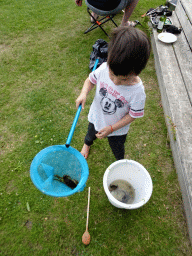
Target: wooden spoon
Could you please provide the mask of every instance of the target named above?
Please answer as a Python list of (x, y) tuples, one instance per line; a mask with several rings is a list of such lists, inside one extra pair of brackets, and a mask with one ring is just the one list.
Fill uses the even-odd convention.
[(86, 225), (86, 229), (82, 237), (82, 242), (86, 245), (88, 245), (90, 242), (90, 235), (88, 231), (88, 226), (89, 216), (89, 212), (90, 198), (90, 188), (89, 186), (88, 193), (88, 198), (87, 213), (87, 218)]

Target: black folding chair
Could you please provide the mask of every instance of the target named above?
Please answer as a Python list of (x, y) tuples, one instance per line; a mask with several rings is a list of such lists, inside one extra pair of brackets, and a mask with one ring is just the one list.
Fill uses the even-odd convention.
[[(100, 27), (104, 33), (108, 36), (107, 32), (103, 29), (102, 25), (111, 20), (116, 27), (118, 26), (113, 19), (115, 15), (123, 10), (127, 5), (130, 0), (120, 0), (119, 4), (113, 10), (109, 10), (107, 11), (99, 9), (93, 6), (89, 3), (89, 0), (85, 0), (85, 2), (87, 6), (87, 11), (90, 17), (92, 17), (93, 21), (92, 27), (91, 25), (84, 33), (85, 34), (97, 28), (98, 27)], [(99, 19), (95, 19), (91, 12), (93, 12), (98, 15), (103, 17)]]

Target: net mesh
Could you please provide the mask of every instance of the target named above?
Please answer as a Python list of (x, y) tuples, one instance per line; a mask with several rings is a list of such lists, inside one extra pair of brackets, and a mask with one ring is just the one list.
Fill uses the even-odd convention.
[(53, 175), (57, 175), (61, 177), (64, 175), (68, 175), (73, 179), (80, 181), (81, 176), (82, 172), (82, 167), (76, 156), (75, 156), (69, 152), (65, 151), (54, 151), (44, 155), (39, 164), (37, 168), (38, 173), (43, 183), (42, 187), (43, 187), (45, 191), (49, 191), (50, 190), (59, 193), (64, 190), (70, 192), (71, 188), (53, 178), (49, 178)]

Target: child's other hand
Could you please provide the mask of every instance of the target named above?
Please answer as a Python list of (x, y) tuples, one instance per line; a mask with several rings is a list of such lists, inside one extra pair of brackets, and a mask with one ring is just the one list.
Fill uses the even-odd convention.
[(82, 104), (82, 108), (83, 110), (85, 105), (86, 99), (86, 95), (84, 94), (80, 94), (78, 98), (77, 98), (75, 102), (76, 102), (76, 108), (78, 108), (80, 104)]
[(111, 132), (111, 128), (112, 127), (109, 126), (105, 127), (99, 131), (96, 135), (97, 138), (101, 139), (107, 137)]

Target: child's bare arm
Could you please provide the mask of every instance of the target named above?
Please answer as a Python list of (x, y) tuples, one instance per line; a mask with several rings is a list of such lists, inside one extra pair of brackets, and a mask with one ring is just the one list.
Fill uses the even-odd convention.
[(105, 127), (96, 134), (96, 137), (100, 139), (107, 137), (112, 131), (112, 130), (114, 131), (118, 130), (123, 127), (129, 124), (135, 120), (136, 119), (132, 117), (128, 114), (126, 115), (120, 120), (116, 123), (111, 126), (113, 127), (109, 126)]
[(87, 94), (88, 96), (89, 91), (91, 91), (93, 89), (94, 85), (94, 84), (90, 82), (89, 77), (85, 80), (84, 85), (82, 89), (80, 94), (76, 100), (76, 106), (78, 109), (78, 107), (81, 103), (82, 105), (83, 110), (85, 105)]
[(132, 117), (128, 114), (123, 117), (123, 118), (113, 125), (112, 126), (112, 127), (114, 131), (118, 130), (123, 127), (131, 123), (136, 119)]

